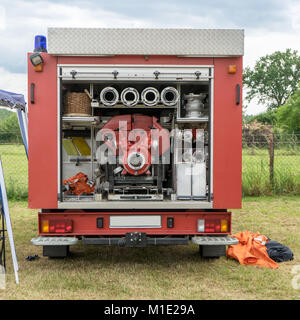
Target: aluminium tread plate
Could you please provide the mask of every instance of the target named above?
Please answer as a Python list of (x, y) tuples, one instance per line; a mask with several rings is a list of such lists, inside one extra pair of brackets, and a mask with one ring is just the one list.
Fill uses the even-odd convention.
[(239, 240), (233, 237), (225, 236), (215, 237), (217, 236), (196, 236), (192, 238), (192, 242), (198, 245), (233, 245), (238, 244)]
[(73, 245), (77, 244), (78, 240), (76, 237), (62, 237), (64, 236), (58, 237), (43, 236), (35, 238), (34, 238), (31, 240), (31, 244), (35, 245), (50, 246), (69, 245)]
[(244, 30), (240, 29), (160, 29), (124, 28), (48, 28), (48, 53), (54, 55), (139, 55), (167, 55), (190, 56), (242, 56), (244, 53)]

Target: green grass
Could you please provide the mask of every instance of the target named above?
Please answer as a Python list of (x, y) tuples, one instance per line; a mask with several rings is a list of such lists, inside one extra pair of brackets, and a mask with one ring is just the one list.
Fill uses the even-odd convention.
[[(102, 246), (87, 246), (77, 245), (71, 248), (71, 256), (66, 259), (50, 259), (43, 257), (41, 248), (30, 245), (30, 239), (37, 235), (37, 210), (28, 210), (26, 202), (10, 202), (11, 215), (19, 266), (20, 285), (15, 285), (11, 258), (9, 252), (7, 262), (7, 288), (0, 291), (0, 299), (300, 299), (300, 291), (292, 288), (291, 281), (294, 276), (291, 272), (293, 266), (300, 265), (300, 196), (282, 196), (278, 197), (244, 198), (242, 210), (233, 210), (233, 233), (247, 230), (261, 233), (290, 247), (294, 254), (295, 260), (288, 262), (280, 263), (278, 269), (272, 269), (250, 266), (243, 266), (234, 260), (224, 257), (214, 260), (204, 260), (199, 257), (197, 245), (136, 248), (126, 248)], [(40, 259), (33, 261), (26, 261), (26, 256), (38, 254)]]

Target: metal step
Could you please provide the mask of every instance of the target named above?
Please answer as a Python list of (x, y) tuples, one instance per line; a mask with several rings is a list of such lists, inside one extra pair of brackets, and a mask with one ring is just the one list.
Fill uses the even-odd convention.
[(32, 246), (33, 245), (40, 246), (66, 246), (73, 245), (77, 244), (78, 240), (76, 237), (52, 237), (43, 236), (35, 238), (34, 237), (31, 241)]
[(192, 242), (198, 245), (234, 245), (239, 243), (238, 239), (232, 237), (226, 236), (218, 236), (220, 237), (214, 236), (196, 236), (192, 238)]

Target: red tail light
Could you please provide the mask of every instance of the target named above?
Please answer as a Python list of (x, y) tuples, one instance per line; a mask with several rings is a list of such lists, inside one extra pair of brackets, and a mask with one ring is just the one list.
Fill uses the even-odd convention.
[(49, 219), (49, 233), (71, 233), (73, 230), (73, 224), (71, 219)]
[(221, 231), (221, 220), (206, 219), (205, 222), (205, 232), (208, 233), (212, 232), (216, 233), (220, 233)]

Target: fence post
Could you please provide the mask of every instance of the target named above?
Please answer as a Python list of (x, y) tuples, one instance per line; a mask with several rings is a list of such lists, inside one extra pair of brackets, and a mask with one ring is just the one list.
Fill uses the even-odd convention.
[(274, 174), (274, 134), (273, 132), (269, 132), (268, 136), (269, 144), (269, 171), (270, 183), (273, 188)]

